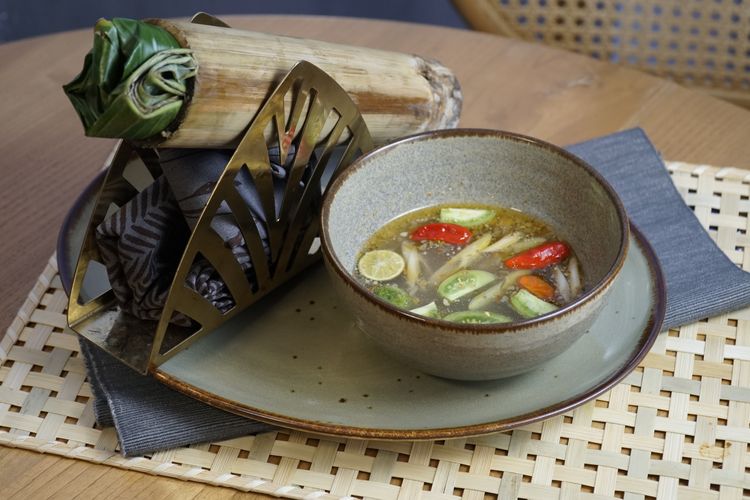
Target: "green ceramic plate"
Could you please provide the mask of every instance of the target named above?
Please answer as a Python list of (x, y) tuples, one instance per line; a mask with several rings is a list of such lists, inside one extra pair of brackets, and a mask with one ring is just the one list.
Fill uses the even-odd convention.
[[(654, 253), (636, 228), (627, 261), (603, 311), (589, 332), (564, 353), (531, 372), (510, 378), (487, 382), (459, 382), (426, 375), (394, 361), (376, 347), (356, 328), (353, 317), (339, 304), (321, 264), (162, 365), (155, 376), (165, 384), (208, 403), (236, 413), (293, 428), (330, 434), (385, 439), (436, 439), (487, 433), (507, 429), (562, 413), (593, 398), (612, 387), (634, 369), (648, 351), (659, 332), (665, 308), (665, 287)], [(58, 247), (59, 268), (64, 283), (69, 283), (96, 189), (95, 185), (86, 190), (71, 211), (62, 230)], [(103, 274), (91, 281), (87, 286), (100, 288), (106, 279)]]

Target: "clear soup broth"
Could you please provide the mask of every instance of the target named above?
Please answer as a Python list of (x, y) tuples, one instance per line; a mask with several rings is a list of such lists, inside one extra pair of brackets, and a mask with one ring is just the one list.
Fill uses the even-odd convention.
[(583, 292), (583, 278), (573, 250), (566, 242), (560, 240), (550, 226), (542, 221), (517, 210), (497, 206), (452, 204), (428, 207), (400, 216), (379, 229), (366, 243), (358, 256), (354, 276), (374, 295), (400, 308), (422, 316), (460, 323), (507, 323), (526, 320), (552, 312), (570, 302)]

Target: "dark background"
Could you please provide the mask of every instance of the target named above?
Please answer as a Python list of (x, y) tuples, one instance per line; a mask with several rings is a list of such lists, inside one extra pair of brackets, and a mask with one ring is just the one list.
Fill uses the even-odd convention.
[(0, 0), (0, 42), (60, 31), (92, 27), (98, 18), (125, 17), (135, 18), (158, 17), (187, 17), (202, 10), (218, 16), (225, 14), (295, 14), (360, 17), (395, 20), (464, 28), (468, 27), (449, 0), (216, 0), (69, 0)]

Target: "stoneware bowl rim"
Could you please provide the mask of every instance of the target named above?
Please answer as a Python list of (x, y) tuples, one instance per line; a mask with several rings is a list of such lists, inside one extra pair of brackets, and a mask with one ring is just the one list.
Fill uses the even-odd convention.
[[(437, 328), (454, 333), (473, 334), (498, 334), (519, 332), (553, 323), (558, 319), (572, 313), (607, 290), (619, 273), (625, 261), (629, 244), (629, 222), (624, 206), (612, 186), (592, 167), (580, 158), (559, 147), (540, 139), (508, 131), (473, 128), (458, 128), (424, 132), (404, 137), (370, 151), (358, 158), (330, 182), (324, 195), (320, 219), (320, 236), (322, 251), (335, 272), (347, 284), (349, 288), (382, 311), (403, 319), (415, 325)], [(575, 300), (553, 312), (531, 319), (509, 323), (479, 324), (464, 324), (429, 318), (400, 309), (368, 292), (342, 265), (332, 247), (329, 236), (328, 220), (332, 204), (336, 194), (352, 174), (374, 159), (387, 154), (392, 150), (409, 144), (437, 139), (475, 137), (500, 139), (533, 145), (572, 162), (582, 169), (603, 188), (614, 207), (621, 227), (620, 232), (621, 243), (616, 257), (610, 268), (601, 280)]]

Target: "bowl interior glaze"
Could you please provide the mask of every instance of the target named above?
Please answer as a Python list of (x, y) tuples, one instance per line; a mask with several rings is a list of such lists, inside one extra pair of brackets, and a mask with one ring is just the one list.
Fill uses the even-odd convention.
[(551, 225), (560, 237), (572, 246), (582, 266), (585, 282), (589, 290), (604, 280), (623, 258), (627, 245), (627, 222), (621, 203), (612, 190), (591, 167), (563, 150), (531, 138), (494, 131), (460, 130), (434, 132), (407, 138), (374, 151), (351, 165), (332, 185), (333, 195), (328, 197), (324, 213), (323, 229), (332, 254), (342, 268), (351, 274), (361, 248), (373, 233), (392, 219), (419, 208), (446, 203), (472, 203), (498, 205), (519, 210), (539, 218)]

